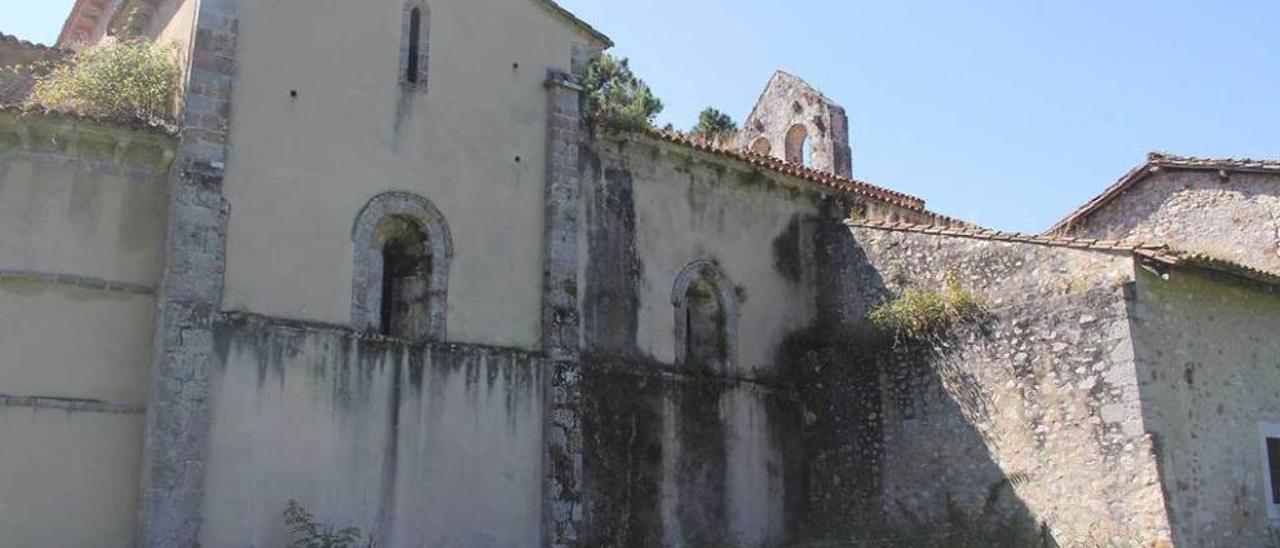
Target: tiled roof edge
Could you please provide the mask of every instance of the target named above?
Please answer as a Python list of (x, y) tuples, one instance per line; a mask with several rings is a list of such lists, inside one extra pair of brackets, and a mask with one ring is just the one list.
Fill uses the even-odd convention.
[(1145, 250), (1139, 250), (1134, 253), (1141, 257), (1176, 267), (1184, 267), (1188, 266), (1211, 270), (1271, 285), (1280, 286), (1280, 273), (1257, 268), (1237, 262), (1212, 256), (1204, 253), (1167, 250), (1162, 253), (1155, 253)]
[(1147, 161), (1130, 171), (1098, 195), (1055, 224), (1044, 234), (1062, 234), (1087, 217), (1109, 203), (1126, 190), (1161, 169), (1221, 170), (1229, 172), (1257, 172), (1280, 173), (1280, 160), (1239, 159), (1231, 158), (1220, 159), (1180, 156), (1153, 152), (1148, 155)]
[(797, 178), (826, 187), (832, 190), (873, 198), (914, 211), (925, 212), (925, 203), (923, 199), (861, 181), (845, 178), (768, 156), (716, 145), (703, 140), (694, 139), (674, 133), (661, 131), (651, 128), (634, 133), (704, 152), (728, 157), (742, 161), (754, 166)]
[(899, 232), (907, 232), (985, 240), (1088, 250), (1132, 252), (1144, 250), (1154, 253), (1168, 252), (1167, 246), (1141, 243), (1131, 243), (1114, 240), (1102, 240), (1045, 235), (1033, 235), (1000, 231), (976, 227), (954, 226), (936, 226), (851, 219), (846, 221), (847, 226)]
[(65, 52), (65, 50), (54, 46), (50, 46), (22, 39), (16, 36), (0, 32), (0, 42), (4, 42), (15, 43), (23, 47), (39, 51), (52, 52)]
[(1007, 242), (1107, 252), (1125, 252), (1137, 257), (1156, 261), (1169, 266), (1203, 268), (1273, 285), (1280, 286), (1280, 273), (1273, 272), (1200, 253), (1177, 250), (1164, 245), (1078, 238), (1048, 235), (1031, 235), (983, 229), (932, 226), (859, 220), (846, 220), (848, 226), (878, 230), (958, 237), (1000, 242)]

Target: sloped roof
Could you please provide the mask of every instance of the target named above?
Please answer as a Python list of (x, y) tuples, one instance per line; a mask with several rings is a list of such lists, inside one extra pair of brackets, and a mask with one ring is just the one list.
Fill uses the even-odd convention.
[(553, 12), (592, 36), (603, 44), (605, 48), (610, 48), (614, 46), (614, 42), (609, 37), (552, 0), (539, 0), (542, 4)]
[(1127, 190), (1146, 178), (1165, 169), (1200, 170), (1210, 170), (1226, 172), (1253, 172), (1280, 173), (1280, 160), (1230, 159), (1216, 159), (1178, 156), (1159, 153), (1150, 153), (1146, 162), (1132, 170), (1097, 196), (1054, 225), (1045, 234), (1064, 234), (1092, 214), (1107, 205)]
[(851, 219), (846, 222), (847, 226), (888, 231), (905, 232), (976, 239), (1000, 242), (1007, 242), (1107, 252), (1121, 252), (1174, 267), (1194, 267), (1218, 272), (1270, 285), (1280, 286), (1280, 273), (1260, 269), (1229, 260), (1215, 257), (1202, 253), (1183, 251), (1161, 244), (1080, 238), (1052, 235), (1031, 235), (968, 227), (942, 227), (902, 223), (894, 223)]
[[(678, 133), (649, 129), (641, 133), (651, 137), (701, 151), (742, 161), (756, 167), (798, 178), (836, 191), (872, 198), (914, 211), (925, 212), (925, 203), (923, 199), (858, 180), (846, 178), (769, 156), (758, 154), (745, 150), (721, 146), (702, 139), (693, 139)], [(941, 219), (945, 218), (931, 213)]]

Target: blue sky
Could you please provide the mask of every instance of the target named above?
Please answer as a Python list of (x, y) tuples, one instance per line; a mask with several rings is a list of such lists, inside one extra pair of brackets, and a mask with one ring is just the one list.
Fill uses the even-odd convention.
[[(999, 229), (1041, 231), (1142, 161), (1149, 150), (1201, 156), (1280, 157), (1280, 31), (1280, 3), (1273, 0), (1077, 0), (1073, 1), (987, 0), (983, 2), (852, 0), (558, 0), (616, 40), (615, 53), (626, 56), (668, 106), (659, 122), (689, 127), (704, 106), (715, 106), (741, 120), (774, 69), (784, 68), (808, 80), (848, 110), (856, 177), (926, 198), (932, 209)], [(0, 0), (0, 30), (34, 40), (53, 41), (71, 0)]]

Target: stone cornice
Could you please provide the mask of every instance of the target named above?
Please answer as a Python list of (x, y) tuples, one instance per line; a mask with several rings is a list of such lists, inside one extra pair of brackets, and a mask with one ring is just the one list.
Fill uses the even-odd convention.
[(177, 145), (177, 138), (161, 129), (132, 127), (67, 114), (0, 109), (0, 156), (17, 152), (57, 157), (65, 160), (83, 162), (100, 167), (159, 173), (167, 172), (173, 161)]

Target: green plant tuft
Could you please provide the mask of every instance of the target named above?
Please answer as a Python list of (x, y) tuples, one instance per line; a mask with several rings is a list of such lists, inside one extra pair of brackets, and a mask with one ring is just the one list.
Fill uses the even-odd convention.
[[(285, 523), (288, 528), (291, 540), (288, 548), (354, 548), (360, 541), (362, 536), (361, 529), (354, 527), (349, 527), (337, 530), (332, 526), (322, 524), (295, 499), (290, 499), (284, 513)], [(366, 546), (374, 546), (371, 540)]]
[(896, 298), (879, 305), (870, 312), (868, 317), (875, 326), (883, 330), (891, 331), (900, 337), (919, 339), (954, 324), (976, 320), (984, 314), (985, 306), (982, 300), (960, 286), (953, 276), (948, 275), (942, 289), (935, 291), (926, 291), (915, 288), (907, 288)]
[(587, 118), (594, 125), (614, 130), (631, 131), (651, 128), (655, 117), (664, 109), (663, 103), (655, 97), (645, 82), (634, 75), (630, 68), (628, 59), (605, 54), (590, 63), (585, 84), (587, 96)]
[(174, 99), (178, 76), (174, 61), (175, 47), (136, 41), (103, 43), (77, 52), (70, 59), (37, 78), (27, 106), (74, 113), (82, 115), (124, 121), (139, 121), (151, 124), (164, 124), (173, 121)]

